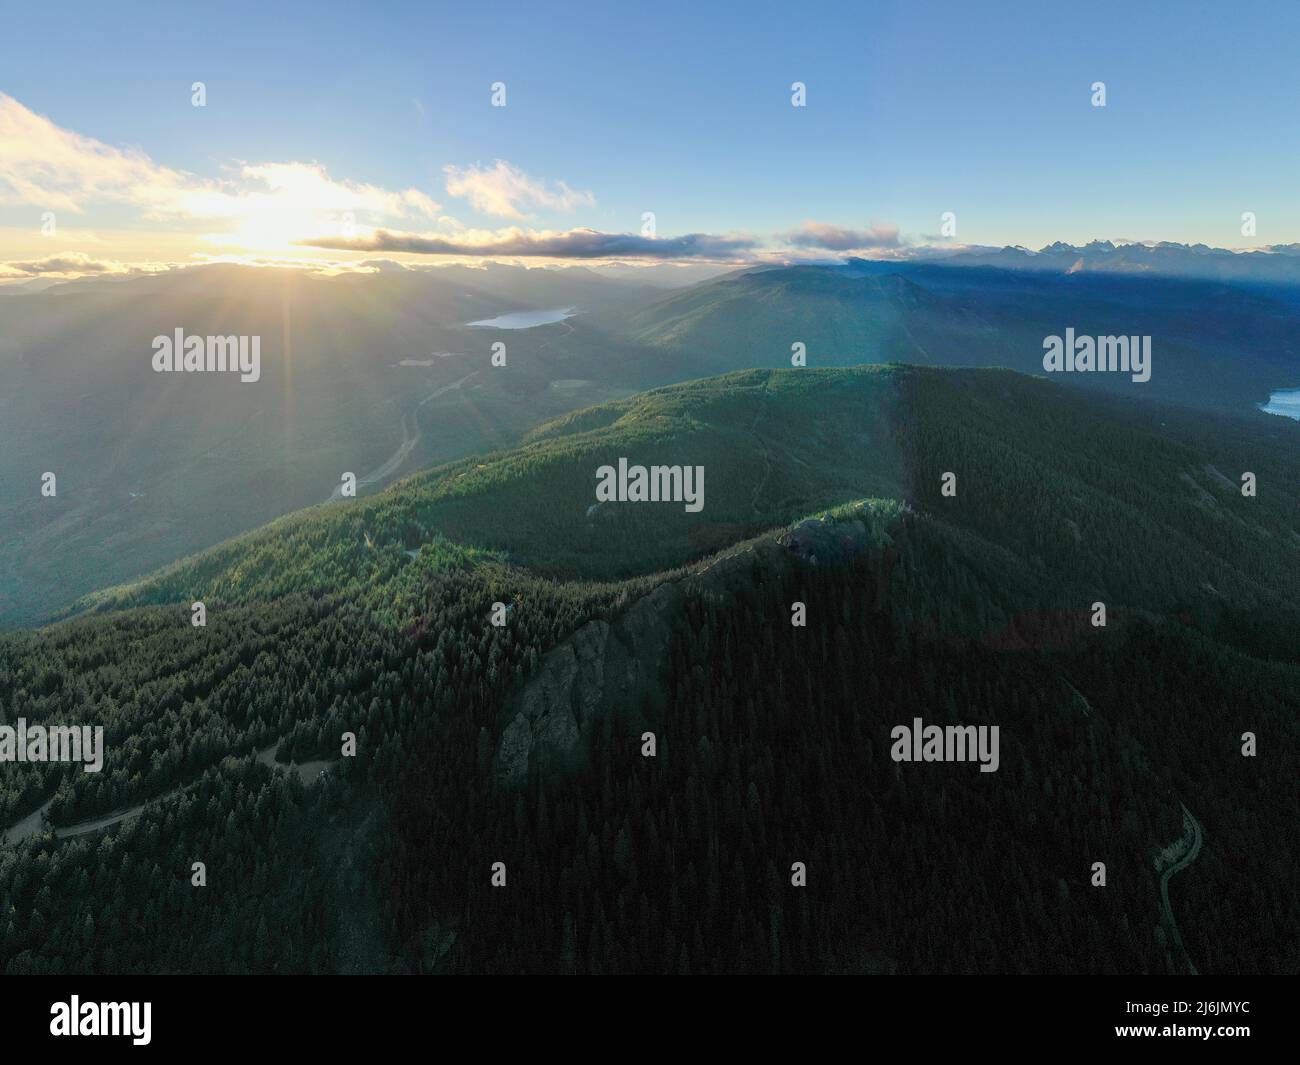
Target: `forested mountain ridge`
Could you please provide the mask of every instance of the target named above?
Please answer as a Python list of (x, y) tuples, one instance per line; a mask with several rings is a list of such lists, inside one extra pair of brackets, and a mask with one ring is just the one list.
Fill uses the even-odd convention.
[[(1230, 601), (1247, 606), (1300, 601), (1299, 425), (1281, 418), (1217, 418), (1081, 394), (1051, 382), (1009, 372), (888, 365), (829, 370), (745, 371), (664, 388), (564, 416), (531, 432), (520, 448), (465, 460), (414, 476), (371, 498), (313, 507), (130, 585), (101, 592), (80, 606), (102, 608), (200, 599), (233, 604), (292, 593), (351, 593), (417, 579), (421, 569), (494, 558), (562, 578), (616, 580), (681, 565), (760, 531), (857, 498), (895, 498), (945, 521), (960, 547), (1003, 554), (998, 578), (1036, 582), (1046, 608), (1105, 594), (1155, 611)], [(676, 504), (595, 503), (596, 470), (624, 456), (630, 463), (703, 465), (706, 473), (704, 508), (695, 514)], [(957, 496), (942, 495), (942, 474), (956, 474)], [(1254, 474), (1258, 494), (1242, 496), (1242, 474)]]
[[(462, 461), (416, 475), (373, 497), (311, 508), (129, 585), (97, 594), (80, 605), (100, 608), (208, 597), (224, 603), (295, 592), (349, 591), (390, 579), (411, 562), (407, 552), (486, 552), (555, 576), (616, 580), (686, 563), (766, 527), (863, 495), (898, 495), (888, 418), (897, 393), (893, 371), (819, 371), (806, 376), (756, 371), (672, 386), (576, 413), (537, 428), (522, 447)], [(677, 504), (595, 503), (596, 470), (624, 456), (632, 463), (704, 465), (706, 473), (704, 510), (692, 514)]]
[[(141, 814), (104, 832), (59, 841), (41, 831), (0, 850), (0, 963), (8, 972), (136, 969), (266, 971), (1186, 971), (1296, 971), (1300, 966), (1292, 872), (1300, 846), (1293, 768), (1300, 760), (1298, 426), (1181, 414), (1082, 394), (1013, 373), (891, 366), (833, 371), (755, 371), (676, 386), (567, 416), (536, 431), (523, 447), (424, 473), (370, 499), (315, 508), (104, 597), (96, 613), (0, 640), (0, 710), (7, 719), (104, 722), (110, 735), (104, 773), (29, 765), (3, 778), (6, 827), (53, 794), (50, 816), (64, 824), (158, 796)], [(706, 465), (706, 505), (698, 515), (671, 504), (617, 504), (604, 538), (583, 543), (596, 466), (618, 456)], [(892, 762), (890, 729), (913, 720), (1001, 726), (1001, 768)], [(530, 697), (566, 657), (586, 663), (602, 632), (600, 690), (579, 670), (548, 711), (575, 707), (564, 754), (510, 759)], [(1177, 950), (1161, 911), (1159, 854), (1183, 833), (1182, 802), (1205, 828), (1203, 851), (1169, 886), (1186, 952)], [(334, 760), (323, 782), (308, 790), (252, 757), (278, 738), (283, 758)], [(209, 599), (207, 628), (189, 626), (190, 599)], [(192, 861), (208, 862), (208, 888), (190, 887)], [(357, 758), (338, 758), (342, 732), (357, 735)], [(1259, 756), (1241, 756), (1243, 732), (1259, 736)], [(791, 863), (806, 863), (807, 887), (791, 885)], [(489, 883), (496, 861), (509, 869), (506, 888)], [(1241, 495), (1244, 471), (1257, 475), (1258, 495)], [(1096, 861), (1107, 863), (1107, 887), (1091, 884)], [(1106, 626), (1090, 624), (1096, 600), (1107, 604)]]
[[(538, 422), (663, 384), (755, 366), (786, 367), (800, 344), (812, 369), (887, 362), (1042, 370), (1043, 339), (1072, 327), (1079, 334), (1151, 337), (1152, 378), (1136, 384), (1125, 374), (1063, 374), (1064, 386), (1246, 415), (1277, 391), (1300, 384), (1300, 289), (1289, 285), (1143, 274), (1018, 270), (985, 265), (849, 260), (844, 263), (744, 270), (673, 291), (581, 270), (463, 267), (331, 277), (221, 264), (126, 280), (77, 281), (0, 299), (0, 479), (17, 486), (0, 518), (0, 627), (44, 623), (96, 588), (129, 580), (329, 497), (351, 471), (364, 495), (414, 470), (517, 444)], [(230, 374), (160, 375), (150, 365), (153, 339), (183, 326), (190, 334), (258, 337), (262, 364), (256, 385)], [(543, 324), (513, 329), (507, 319), (521, 311), (542, 312)], [(57, 497), (34, 491), (46, 471), (58, 474)], [(491, 362), (498, 342), (509, 351), (505, 367)]]

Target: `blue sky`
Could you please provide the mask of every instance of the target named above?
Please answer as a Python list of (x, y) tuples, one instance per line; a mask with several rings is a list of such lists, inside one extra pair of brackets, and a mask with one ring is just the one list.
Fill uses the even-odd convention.
[[(61, 130), (119, 150), (136, 149), (158, 167), (245, 191), (259, 179), (238, 176), (240, 164), (318, 164), (333, 182), (424, 192), (439, 210), (389, 215), (361, 210), (360, 227), (405, 233), (527, 230), (638, 233), (643, 211), (655, 212), (658, 235), (746, 233), (779, 254), (782, 235), (807, 223), (896, 233), (904, 245), (932, 240), (944, 211), (956, 213), (958, 243), (1041, 245), (1054, 240), (1161, 239), (1240, 247), (1300, 241), (1296, 194), (1300, 147), (1292, 119), (1300, 93), (1300, 5), (1186, 3), (697, 3), (632, 8), (619, 4), (250, 4), (8, 5), (0, 16), (0, 92)], [(96, 239), (90, 254), (147, 254), (146, 233), (169, 251), (215, 228), (170, 207), (164, 220), (122, 191), (107, 195), (83, 174), (63, 177), (60, 226)], [(42, 159), (29, 158), (16, 178), (0, 157), (0, 261), (33, 252), (42, 199)], [(479, 178), (500, 159), (544, 194), (506, 216), (448, 192), (446, 166)], [(490, 107), (489, 85), (506, 83), (507, 107)], [(807, 107), (789, 104), (793, 81), (807, 83)], [(1107, 107), (1090, 106), (1092, 82), (1106, 82)], [(1258, 236), (1241, 235), (1241, 212), (1256, 212)], [(207, 107), (190, 106), (193, 81), (207, 84)]]

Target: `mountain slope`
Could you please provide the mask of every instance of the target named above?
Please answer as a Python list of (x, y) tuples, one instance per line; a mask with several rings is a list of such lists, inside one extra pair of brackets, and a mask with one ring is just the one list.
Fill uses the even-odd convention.
[[(887, 371), (843, 371), (832, 380), (825, 376), (754, 372), (674, 386), (576, 414), (536, 429), (522, 447), (421, 473), (374, 497), (313, 508), (163, 571), (133, 586), (94, 596), (99, 606), (185, 600), (190, 595), (231, 603), (294, 591), (344, 591), (387, 579), (411, 561), (406, 553), (445, 540), (484, 551), (504, 553), (516, 562), (556, 575), (602, 579), (631, 576), (681, 564), (765, 527), (853, 497), (898, 494), (889, 412), (895, 400), (895, 375)], [(683, 504), (595, 503), (596, 470), (622, 457), (631, 463), (704, 465), (704, 510), (690, 514)]]
[[(0, 850), (0, 966), (5, 971), (393, 971), (1164, 972), (1293, 972), (1300, 968), (1292, 880), (1300, 812), (1292, 778), (1300, 750), (1299, 425), (1185, 414), (1081, 393), (1009, 372), (889, 367), (728, 374), (577, 412), (540, 427), (522, 447), (424, 473), (368, 499), (313, 508), (96, 600), (101, 612), (0, 639), (0, 718), (104, 724), (109, 742), (102, 774), (30, 762), (2, 780), (0, 824), (9, 827), (43, 804), (65, 826), (158, 800), (99, 835), (31, 834)], [(596, 465), (618, 455), (705, 464), (706, 504), (698, 515), (671, 504), (620, 504), (609, 525), (588, 525)], [(915, 720), (1000, 728), (1000, 767), (893, 761), (891, 730)], [(1183, 834), (1185, 806), (1204, 830), (1198, 860), (1162, 886), (1162, 858)], [(336, 764), (310, 789), (255, 756), (278, 741), (280, 758)], [(195, 854), (208, 863), (210, 888), (201, 900), (187, 884)], [(189, 625), (193, 596), (209, 599), (208, 626)], [(352, 900), (366, 909), (364, 943), (346, 919)], [(509, 867), (508, 890), (488, 886), (493, 862)], [(1237, 474), (1256, 473), (1258, 496), (1241, 496)], [(1258, 737), (1258, 757), (1241, 756), (1243, 732)], [(1094, 862), (1106, 863), (1107, 888), (1093, 886)], [(807, 887), (791, 884), (793, 863), (805, 863)], [(941, 492), (943, 473), (957, 473), (956, 496)], [(345, 732), (356, 740), (356, 757), (339, 757)]]
[(1068, 386), (1245, 415), (1267, 400), (1273, 389), (1300, 386), (1300, 288), (1139, 273), (1010, 269), (975, 258), (939, 262), (868, 262), (762, 269), (729, 276), (672, 294), (638, 311), (631, 320), (631, 337), (665, 356), (689, 357), (719, 373), (745, 366), (790, 367), (792, 344), (805, 344), (809, 368), (892, 361), (951, 366), (1004, 366), (1030, 373), (1043, 374), (1044, 339), (1072, 328), (1078, 336), (1150, 336), (1152, 352), (1151, 380), (1136, 383), (1125, 373), (1057, 373), (1053, 378)]
[[(365, 492), (415, 469), (514, 442), (522, 431), (551, 416), (663, 382), (673, 366), (656, 364), (649, 378), (636, 348), (609, 336), (630, 311), (663, 290), (582, 273), (500, 267), (317, 277), (293, 270), (208, 266), (129, 280), (70, 283), (0, 301), (0, 475), (8, 504), (0, 510), (0, 626), (39, 621), (103, 583), (128, 579), (330, 496), (345, 472), (355, 473)], [(153, 339), (181, 329), (188, 336), (260, 337), (260, 378), (245, 383), (230, 373), (157, 373), (152, 370)], [(497, 329), (467, 324), (522, 310), (576, 309), (571, 319), (527, 329)], [(507, 344), (507, 367), (491, 366), (492, 343)], [(57, 475), (57, 496), (41, 495), (42, 474)]]
[[(852, 499), (894, 498), (945, 523), (956, 546), (1014, 574), (1042, 606), (1107, 597), (1167, 611), (1300, 602), (1295, 563), (1300, 557), (1299, 426), (1285, 419), (1206, 419), (1176, 411), (1083, 396), (1056, 384), (1003, 371), (960, 371), (884, 366), (837, 370), (749, 371), (666, 388), (570, 415), (534, 430), (522, 447), (424, 472), (374, 497), (312, 508), (131, 585), (99, 593), (81, 606), (104, 608), (197, 599), (233, 604), (293, 592), (344, 593), (410, 580), (448, 553), (482, 552), (555, 576), (607, 580), (652, 573), (688, 562), (757, 532)], [(677, 503), (599, 503), (596, 496), (597, 469), (622, 457), (632, 463), (704, 466), (705, 502), (698, 514)], [(940, 493), (943, 473), (958, 474), (956, 498)], [(1257, 478), (1258, 496), (1242, 497), (1241, 474)]]

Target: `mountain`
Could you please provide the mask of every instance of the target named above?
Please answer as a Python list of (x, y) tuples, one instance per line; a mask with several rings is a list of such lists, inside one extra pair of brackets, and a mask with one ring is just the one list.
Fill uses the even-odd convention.
[(974, 249), (956, 254), (944, 261), (950, 265), (995, 267), (1002, 269), (1066, 273), (1119, 273), (1223, 282), (1300, 285), (1300, 260), (1296, 245), (1280, 245), (1258, 250), (1240, 252), (1199, 244), (1189, 245), (1173, 242), (1114, 242), (1098, 239), (1080, 247), (1057, 241), (1036, 251), (1017, 246), (998, 249)]
[[(743, 271), (666, 290), (669, 271), (462, 265), (415, 271), (376, 261), (374, 274), (319, 277), (296, 272), (216, 264), (144, 277), (69, 282), (0, 300), (0, 482), (12, 486), (0, 518), (0, 628), (44, 620), (99, 586), (126, 581), (302, 507), (336, 496), (344, 473), (354, 473), (362, 496), (409, 472), (520, 441), (531, 427), (563, 413), (658, 385), (749, 367), (789, 367), (794, 344), (803, 344), (810, 368), (903, 361), (924, 365), (1003, 366), (1041, 374), (1045, 338), (1066, 333), (1152, 337), (1152, 375), (1145, 383), (1117, 373), (1059, 374), (1065, 384), (1219, 411), (1249, 413), (1297, 380), (1300, 289), (1115, 272), (1002, 269), (983, 264), (849, 262)], [(228, 374), (157, 374), (151, 368), (153, 339), (181, 329), (188, 335), (259, 336), (263, 367), (255, 384)], [(505, 343), (507, 366), (491, 365), (492, 344)], [(57, 496), (40, 493), (47, 472), (57, 477)], [(530, 328), (519, 314), (545, 311)], [(1146, 254), (1121, 246), (1107, 255)]]
[(988, 257), (974, 256), (938, 262), (888, 262), (851, 259), (844, 263), (760, 269), (729, 275), (662, 298), (634, 314), (629, 329), (631, 339), (666, 356), (695, 359), (715, 373), (747, 366), (790, 366), (793, 344), (804, 344), (808, 366), (837, 366), (868, 362), (908, 361), (924, 365), (1002, 366), (1042, 375), (1045, 339), (1056, 335), (1151, 337), (1151, 376), (1135, 382), (1129, 372), (1056, 373), (1063, 384), (1212, 410), (1245, 413), (1268, 401), (1272, 390), (1300, 385), (1300, 287), (1234, 283), (1121, 271), (1007, 268), (1007, 257), (1019, 262), (1023, 252), (1014, 249)]
[(0, 284), (0, 296), (26, 294), (30, 294), (45, 290), (61, 283), (59, 279), (47, 278), (34, 278), (26, 281)]
[[(1300, 426), (1288, 420), (1205, 415), (1083, 391), (1012, 372), (896, 366), (745, 372), (660, 389), (562, 416), (534, 430), (520, 446), (422, 472), (368, 498), (314, 507), (83, 603), (90, 612), (42, 630), (0, 636), (0, 711), (6, 721), (103, 723), (108, 750), (101, 774), (30, 762), (3, 779), (0, 820), (16, 837), (0, 853), (0, 966), (9, 973), (71, 970), (280, 971), (1284, 972), (1300, 968), (1290, 879), (1300, 845), (1293, 767), (1300, 756)], [(594, 502), (598, 467), (616, 461), (704, 466), (705, 501), (698, 513), (674, 503)], [(897, 761), (894, 730), (916, 722), (1000, 729), (999, 766)], [(207, 892), (189, 887), (195, 855), (207, 863)], [(194, 598), (207, 603), (207, 626), (190, 625)], [(505, 890), (489, 885), (495, 862), (509, 872)]]
[(851, 365), (865, 361), (925, 361), (927, 357), (916, 339), (909, 336), (908, 327), (914, 320), (937, 321), (942, 317), (941, 303), (928, 289), (895, 272), (865, 277), (833, 267), (800, 266), (746, 271), (679, 291), (639, 312), (631, 321), (631, 337), (638, 343), (668, 351), (688, 352), (711, 370), (725, 371), (742, 366), (790, 366), (792, 344), (805, 343), (812, 365)]
[(613, 261), (596, 265), (577, 267), (557, 267), (562, 271), (586, 271), (604, 278), (622, 281), (633, 281), (639, 284), (652, 285), (666, 289), (685, 287), (733, 271), (734, 267), (703, 263), (666, 263), (638, 264)]
[[(294, 592), (355, 593), (405, 567), (412, 554), (450, 542), (561, 579), (616, 580), (678, 567), (763, 529), (859, 498), (892, 498), (915, 507), (945, 507), (937, 493), (941, 473), (962, 468), (979, 493), (950, 520), (1032, 559), (1036, 542), (1109, 539), (1108, 528), (1164, 545), (1179, 541), (1179, 565), (1194, 562), (1196, 581), (1137, 562), (1144, 546), (1135, 544), (1089, 563), (1092, 578), (1109, 571), (1111, 587), (1143, 588), (1172, 608), (1176, 593), (1218, 601), (1224, 594), (1243, 602), (1277, 598), (1276, 556), (1258, 551), (1259, 536), (1286, 554), (1300, 539), (1294, 504), (1300, 427), (1285, 418), (1222, 419), (1218, 435), (1208, 435), (1204, 418), (1171, 407), (1153, 412), (1099, 395), (1083, 403), (1072, 390), (1011, 372), (937, 370), (893, 365), (811, 371), (747, 371), (671, 386), (560, 417), (527, 433), (522, 446), (424, 471), (358, 503), (334, 502), (311, 508), (121, 588), (98, 593), (79, 606), (116, 607), (204, 598), (237, 604)], [(597, 503), (597, 470), (622, 458), (629, 464), (704, 466), (706, 504), (696, 513), (679, 504)], [(1240, 473), (1248, 469), (1270, 487), (1244, 511), (1218, 507), (1216, 492), (1238, 490)], [(1020, 493), (1053, 501), (1050, 518), (1037, 510), (1010, 523)], [(1121, 461), (1131, 467), (1127, 492), (1095, 490)], [(1029, 479), (1023, 488), (1002, 482), (997, 463), (1013, 463)], [(1166, 512), (1180, 516), (1169, 528), (1160, 523)], [(1065, 479), (1072, 491), (1055, 500)], [(1062, 573), (1060, 560), (1043, 572)], [(1245, 525), (1230, 516), (1250, 513)]]
[[(609, 336), (632, 309), (662, 294), (662, 289), (579, 274), (496, 266), (317, 277), (295, 271), (212, 265), (128, 280), (70, 283), (0, 301), (0, 470), (9, 505), (0, 510), (0, 627), (39, 619), (103, 583), (127, 579), (331, 495), (346, 471), (357, 475), (360, 492), (372, 491), (402, 472), (511, 442), (525, 429), (556, 414), (663, 382), (647, 376), (637, 348)], [(188, 335), (260, 337), (260, 378), (246, 382), (228, 373), (155, 373), (153, 339), (179, 330)], [(467, 324), (525, 310), (574, 310), (571, 318), (526, 329), (474, 327)], [(491, 365), (492, 343), (506, 343), (507, 366)], [(56, 474), (56, 497), (41, 495), (43, 474)]]

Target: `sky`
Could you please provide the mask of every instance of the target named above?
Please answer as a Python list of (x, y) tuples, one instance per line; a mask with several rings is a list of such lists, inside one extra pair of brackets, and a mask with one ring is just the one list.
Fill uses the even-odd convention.
[[(1300, 241), (1300, 141), (1292, 120), (1300, 95), (1300, 4), (1109, 2), (690, 3), (414, 4), (372, 3), (6, 4), (0, 7), (0, 280), (162, 268), (224, 257), (263, 262), (313, 261), (345, 268), (497, 258), (512, 261), (785, 261), (855, 254), (912, 257), (958, 246), (1160, 239), (1243, 249)], [(506, 106), (493, 106), (493, 84), (504, 83)], [(1242, 212), (1253, 212), (1256, 232), (1243, 235)], [(804, 84), (804, 107), (792, 106), (794, 82)], [(1105, 107), (1094, 106), (1096, 82), (1105, 83)], [(194, 106), (193, 83), (203, 82), (204, 106)]]

